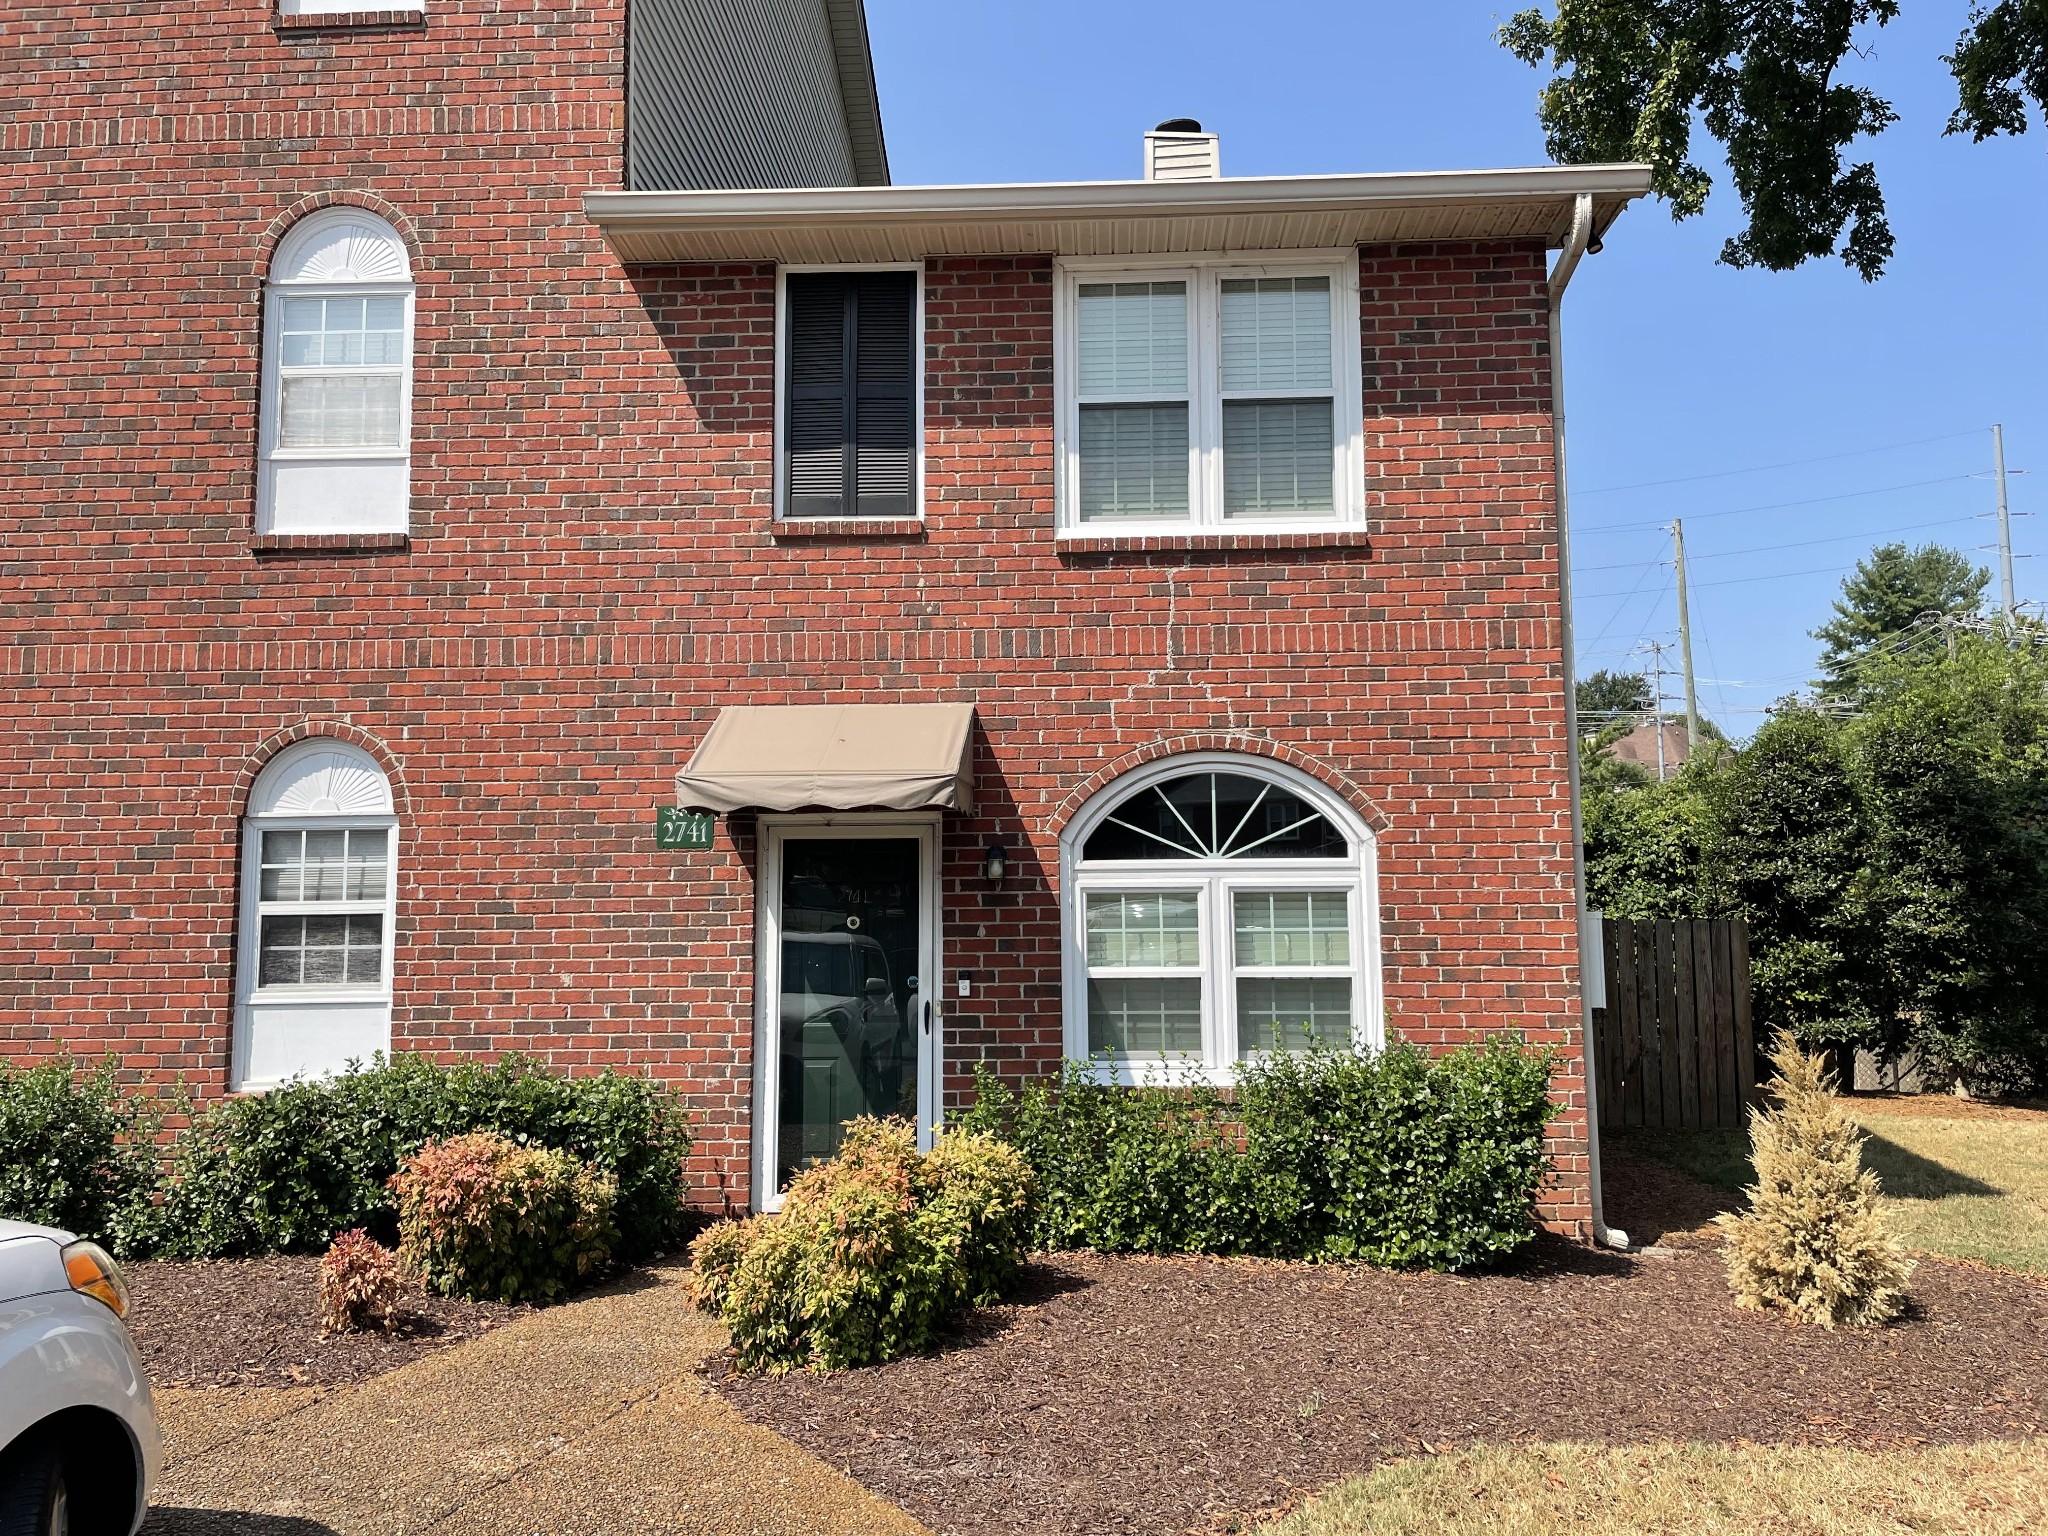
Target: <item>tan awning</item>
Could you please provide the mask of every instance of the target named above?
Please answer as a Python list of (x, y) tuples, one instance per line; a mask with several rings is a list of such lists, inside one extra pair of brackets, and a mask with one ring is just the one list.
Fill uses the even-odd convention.
[(896, 810), (971, 809), (971, 704), (732, 706), (722, 710), (676, 781), (679, 806), (712, 811), (882, 808)]

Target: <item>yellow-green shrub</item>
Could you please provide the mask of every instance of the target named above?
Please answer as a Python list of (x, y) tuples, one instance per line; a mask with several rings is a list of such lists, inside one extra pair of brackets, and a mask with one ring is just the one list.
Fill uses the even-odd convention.
[(428, 1142), (389, 1181), (398, 1206), (401, 1259), (439, 1293), (508, 1301), (553, 1301), (604, 1272), (616, 1242), (613, 1211), (617, 1190), (615, 1179), (557, 1149), (523, 1146), (487, 1131)]
[(969, 1134), (943, 1135), (930, 1155), (918, 1153), (913, 1129), (903, 1121), (853, 1121), (837, 1156), (801, 1174), (790, 1186), (780, 1214), (716, 1224), (692, 1246), (694, 1301), (731, 1331), (738, 1365), (745, 1370), (837, 1369), (884, 1361), (927, 1347), (947, 1318), (966, 1306), (994, 1302), (1021, 1264), (1023, 1244), (1034, 1217), (1032, 1176), (1021, 1155), (990, 1138)]
[(1752, 1146), (1757, 1182), (1749, 1191), (1749, 1210), (1716, 1218), (1723, 1229), (1729, 1282), (1739, 1305), (1759, 1309), (1780, 1309), (1827, 1327), (1874, 1325), (1896, 1317), (1903, 1308), (1912, 1265), (1884, 1219), (1876, 1175), (1861, 1168), (1862, 1133), (1841, 1110), (1820, 1057), (1807, 1055), (1788, 1037), (1771, 1058), (1777, 1071), (1769, 1089), (1780, 1103), (1774, 1111), (1752, 1113)]

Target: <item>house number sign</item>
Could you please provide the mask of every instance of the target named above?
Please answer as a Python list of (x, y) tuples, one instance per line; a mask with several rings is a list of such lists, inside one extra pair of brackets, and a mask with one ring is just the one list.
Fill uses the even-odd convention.
[(656, 844), (661, 849), (708, 849), (713, 846), (716, 818), (713, 814), (692, 812), (673, 807), (659, 807), (656, 818)]

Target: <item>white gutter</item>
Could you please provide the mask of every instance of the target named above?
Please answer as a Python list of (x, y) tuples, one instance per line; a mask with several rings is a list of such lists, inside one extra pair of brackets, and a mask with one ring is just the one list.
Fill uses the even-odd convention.
[(1564, 293), (1593, 235), (1593, 201), (1591, 193), (1579, 193), (1575, 203), (1570, 233), (1548, 278), (1553, 450), (1562, 626), (1561, 650), (1565, 703), (1566, 746), (1574, 875), (1574, 904), (1581, 973), (1580, 1004), (1585, 1107), (1587, 1124), (1591, 1222), (1596, 1243), (1624, 1251), (1630, 1246), (1627, 1233), (1604, 1223), (1594, 1032), (1583, 979), (1587, 914), (1574, 628), (1570, 568), (1570, 534), (1566, 472), (1564, 391), (1561, 346), (1561, 313)]
[(1209, 180), (668, 191), (592, 191), (583, 198), (587, 213), (602, 227), (653, 232), (666, 228), (773, 227), (849, 217), (877, 223), (1013, 219), (1055, 215), (1063, 219), (1330, 211), (1357, 207), (1584, 200), (1589, 210), (1594, 197), (1613, 204), (1609, 217), (1649, 189), (1648, 169), (1635, 164), (1355, 175), (1225, 178)]

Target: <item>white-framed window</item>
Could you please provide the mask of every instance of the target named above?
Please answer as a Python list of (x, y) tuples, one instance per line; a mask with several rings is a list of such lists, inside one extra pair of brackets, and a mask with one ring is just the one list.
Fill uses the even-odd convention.
[(777, 273), (777, 393), (774, 515), (785, 522), (846, 518), (900, 520), (922, 517), (924, 350), (923, 264), (915, 262), (852, 266), (782, 266)]
[(1062, 262), (1056, 292), (1055, 363), (1059, 523), (1062, 535), (1093, 537), (1181, 531), (1303, 531), (1361, 524), (1364, 502), (1359, 308), (1356, 252), (1345, 251), (1257, 262), (1208, 258), (1153, 265), (1089, 258)]
[(409, 253), (397, 232), (371, 212), (348, 207), (326, 209), (298, 221), (279, 244), (265, 291), (258, 530), (265, 533), (406, 532), (408, 527), (414, 322), (414, 291)]
[(234, 1078), (236, 1088), (266, 1087), (291, 1078), (332, 1072), (390, 1046), (399, 831), (389, 779), (372, 756), (350, 744), (317, 738), (291, 747), (267, 765), (254, 787), (244, 823)]
[(1063, 837), (1067, 1055), (1093, 1060), (1120, 1081), (1137, 1082), (1185, 1077), (1228, 1083), (1241, 1059), (1272, 1049), (1379, 1044), (1381, 1035), (1374, 839), (1348, 808), (1303, 774), (1263, 760), (1225, 753), (1167, 759), (1120, 778), (1082, 809)]

